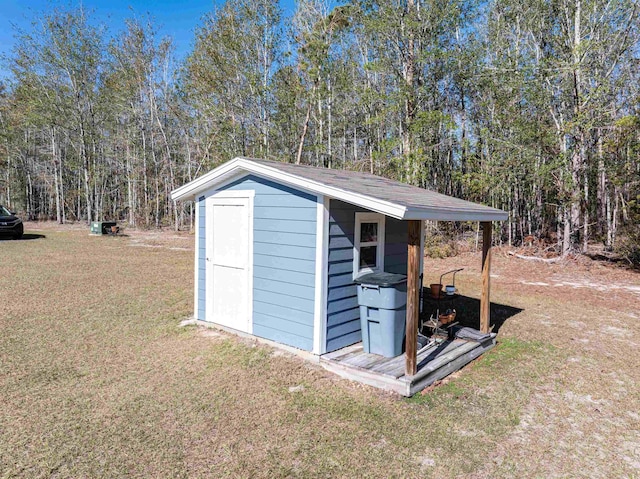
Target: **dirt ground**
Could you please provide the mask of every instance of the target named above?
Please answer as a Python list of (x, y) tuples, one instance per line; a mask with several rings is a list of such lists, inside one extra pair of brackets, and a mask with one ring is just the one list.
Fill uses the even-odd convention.
[[(193, 309), (193, 235), (186, 232), (125, 230), (123, 237), (89, 237), (86, 225), (26, 224), (26, 241), (0, 241), (0, 250), (9, 260), (0, 279), (0, 293), (5, 310), (0, 320), (0, 477), (395, 477), (470, 478), (640, 477), (640, 273), (583, 258), (552, 264), (525, 261), (508, 255), (506, 250), (493, 249), (492, 302), (513, 311), (498, 328), (498, 346), (430, 392), (406, 399), (339, 378), (292, 355), (214, 330), (176, 327)], [(480, 255), (468, 253), (453, 258), (425, 261), (425, 285), (437, 280), (442, 272), (463, 266), (455, 281), (462, 294), (478, 298), (480, 293)]]
[[(543, 384), (535, 391), (524, 410), (519, 424), (500, 443), (485, 466), (474, 473), (472, 477), (492, 477), (512, 474), (516, 477), (640, 477), (640, 273), (619, 266), (579, 257), (551, 264), (519, 259), (509, 255), (507, 249), (494, 248), (492, 262), (492, 301), (522, 308), (522, 312), (507, 320), (499, 332), (499, 337), (513, 337), (528, 341), (542, 341), (562, 351), (563, 360), (552, 365)], [(425, 271), (443, 271), (463, 267), (461, 287), (475, 287), (479, 280), (479, 255), (466, 254), (444, 260), (426, 260)]]

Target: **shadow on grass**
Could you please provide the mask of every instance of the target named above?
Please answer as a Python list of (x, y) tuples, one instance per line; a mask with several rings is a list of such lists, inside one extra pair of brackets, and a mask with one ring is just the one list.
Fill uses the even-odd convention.
[(45, 239), (47, 235), (30, 233), (26, 233), (24, 234), (23, 234), (22, 238), (14, 240), (12, 236), (8, 235), (6, 235), (0, 236), (0, 241), (4, 240), (17, 241), (24, 241), (28, 240)]
[(636, 265), (631, 262), (627, 259), (618, 255), (613, 254), (591, 253), (585, 253), (585, 256), (589, 258), (594, 261), (611, 265), (622, 267), (630, 271), (636, 272), (640, 272), (640, 264)]
[[(457, 314), (455, 319), (460, 325), (476, 329), (480, 329), (480, 300), (475, 298), (461, 295), (456, 295), (452, 300), (441, 300), (439, 306), (441, 312), (451, 309), (455, 309)], [(507, 305), (492, 302), (490, 305), (490, 323), (493, 327), (493, 332), (498, 333), (503, 324), (510, 318), (523, 311), (523, 309)], [(437, 302), (431, 299), (425, 299), (423, 307), (423, 315), (428, 318), (431, 314), (435, 314), (437, 306)]]

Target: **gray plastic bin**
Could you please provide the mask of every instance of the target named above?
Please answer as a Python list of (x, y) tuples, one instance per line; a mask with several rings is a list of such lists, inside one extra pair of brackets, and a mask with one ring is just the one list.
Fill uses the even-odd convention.
[(407, 279), (405, 275), (386, 273), (369, 273), (354, 280), (358, 285), (358, 300), (360, 308), (360, 314), (363, 348), (365, 352), (379, 354), (388, 357), (394, 357), (402, 354), (402, 348), (405, 334), (407, 293), (406, 292), (406, 283)]
[(362, 336), (363, 348), (365, 352), (377, 354), (387, 357), (395, 357), (402, 354), (406, 323), (406, 306), (395, 310), (375, 308), (367, 306), (360, 306), (360, 313)]
[[(358, 303), (361, 305), (387, 309), (396, 309), (405, 306), (407, 301), (407, 290), (406, 277), (403, 275), (394, 275), (404, 277), (403, 282), (392, 285), (378, 285), (368, 282), (359, 284), (358, 291)], [(360, 277), (355, 282), (361, 282)]]

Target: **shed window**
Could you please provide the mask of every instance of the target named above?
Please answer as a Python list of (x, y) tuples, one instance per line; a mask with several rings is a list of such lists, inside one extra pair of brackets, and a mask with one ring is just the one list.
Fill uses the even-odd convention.
[(355, 218), (354, 252), (353, 273), (354, 278), (365, 273), (383, 271), (384, 265), (384, 247), (385, 225), (385, 216), (377, 213), (356, 213)]

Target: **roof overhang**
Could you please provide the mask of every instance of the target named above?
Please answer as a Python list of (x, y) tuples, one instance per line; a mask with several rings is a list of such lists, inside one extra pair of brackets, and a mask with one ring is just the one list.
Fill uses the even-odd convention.
[(422, 220), (445, 221), (503, 221), (509, 218), (506, 212), (492, 208), (487, 211), (471, 211), (462, 209), (440, 208), (407, 208), (405, 214), (401, 219), (406, 220)]
[(238, 157), (225, 163), (196, 179), (176, 189), (171, 192), (171, 199), (175, 201), (194, 200), (199, 194), (222, 185), (235, 178), (239, 178), (241, 173), (252, 174), (287, 185), (312, 194), (320, 194), (336, 199), (401, 220), (477, 221), (505, 221), (508, 217), (507, 212), (487, 207), (485, 211), (473, 211), (456, 208), (437, 207), (429, 208), (414, 208), (325, 184), (320, 182), (289, 173), (267, 165), (257, 163), (245, 158)]

